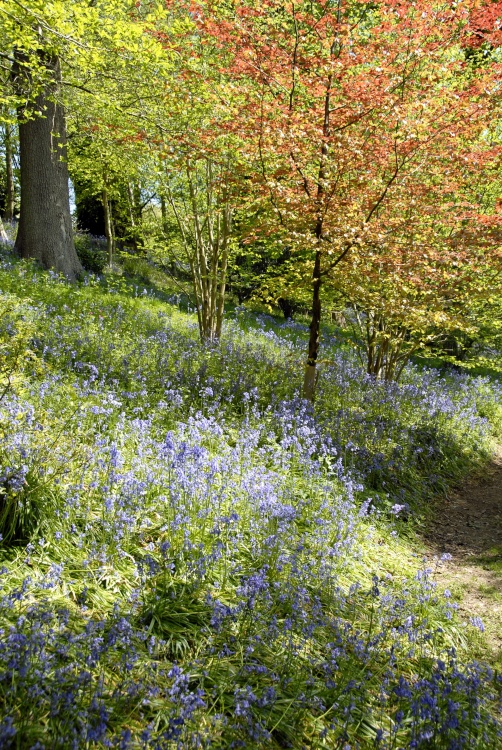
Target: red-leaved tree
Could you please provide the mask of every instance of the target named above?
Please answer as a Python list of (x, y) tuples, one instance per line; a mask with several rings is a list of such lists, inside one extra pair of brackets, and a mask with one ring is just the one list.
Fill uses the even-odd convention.
[[(465, 196), (466, 169), (487, 169), (499, 155), (487, 132), (498, 95), (496, 80), (498, 64), (492, 59), (481, 66), (469, 63), (465, 51), (479, 23), (479, 5), (421, 0), (383, 0), (377, 3), (322, 0), (242, 0), (223, 4), (210, 1), (189, 4), (189, 10), (202, 44), (219, 50), (211, 74), (228, 81), (235, 94), (231, 103), (235, 117), (224, 126), (238, 133), (258, 199), (270, 206), (258, 231), (272, 233), (291, 250), (309, 251), (312, 263), (312, 316), (303, 391), (305, 398), (314, 399), (321, 316), (321, 288), (325, 279), (343, 271), (344, 258), (388, 242), (395, 227), (402, 241), (403, 223), (411, 212), (416, 218), (422, 204), (428, 211), (436, 197), (442, 237), (456, 236), (493, 209), (472, 196), (467, 206)], [(455, 207), (457, 190), (462, 190), (462, 211)], [(468, 244), (456, 244), (455, 252), (469, 253)]]

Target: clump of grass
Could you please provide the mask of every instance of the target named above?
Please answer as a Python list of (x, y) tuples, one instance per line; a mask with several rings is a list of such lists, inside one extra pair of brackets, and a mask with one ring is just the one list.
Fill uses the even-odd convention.
[(498, 573), (502, 573), (502, 547), (496, 546), (487, 550), (481, 555), (477, 556), (474, 561), (478, 564), (482, 565), (485, 569)]

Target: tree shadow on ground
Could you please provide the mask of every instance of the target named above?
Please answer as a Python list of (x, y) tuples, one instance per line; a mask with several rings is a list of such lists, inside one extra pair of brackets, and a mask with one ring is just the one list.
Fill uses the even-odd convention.
[(442, 587), (451, 589), (454, 598), (458, 599), (460, 612), (469, 617), (480, 617), (485, 625), (486, 656), (496, 663), (502, 662), (502, 446), (499, 446), (482, 474), (468, 480), (441, 501), (426, 533), (426, 542), (432, 556), (451, 555), (451, 560), (440, 565), (438, 571), (438, 582)]

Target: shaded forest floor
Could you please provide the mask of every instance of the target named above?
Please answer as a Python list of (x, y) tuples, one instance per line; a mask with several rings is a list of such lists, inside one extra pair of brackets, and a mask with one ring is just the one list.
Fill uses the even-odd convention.
[(502, 448), (499, 444), (490, 463), (481, 474), (472, 478), (447, 496), (440, 506), (436, 517), (427, 534), (427, 541), (432, 556), (451, 554), (452, 560), (440, 563), (437, 572), (437, 580), (441, 586), (450, 590), (453, 598), (458, 601), (460, 612), (467, 618), (480, 617), (486, 630), (479, 643), (479, 656), (488, 657), (492, 663), (502, 665)]

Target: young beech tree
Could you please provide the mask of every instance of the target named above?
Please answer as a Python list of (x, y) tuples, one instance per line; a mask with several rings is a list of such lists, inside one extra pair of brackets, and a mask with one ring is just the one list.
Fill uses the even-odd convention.
[[(344, 274), (338, 279), (335, 290), (350, 309), (347, 316), (362, 363), (368, 373), (378, 378), (398, 380), (411, 355), (449, 334), (471, 336), (477, 332), (478, 322), (473, 314), (477, 306), (495, 294), (498, 287), (498, 277), (502, 269), (502, 254), (493, 247), (484, 247), (472, 236), (468, 253), (462, 247), (464, 238), (439, 238), (431, 245), (423, 237), (414, 241), (412, 237), (397, 248), (395, 239), (390, 247), (366, 248), (364, 253), (349, 255)], [(498, 231), (492, 241), (500, 244), (501, 236)]]
[(228, 112), (223, 113), (219, 101), (212, 107), (213, 95), (201, 81), (191, 81), (189, 85), (190, 95), (196, 102), (196, 107), (190, 107), (189, 116), (181, 114), (173, 124), (171, 146), (162, 153), (164, 168), (161, 178), (160, 190), (177, 225), (185, 262), (189, 267), (201, 338), (205, 341), (216, 341), (221, 337), (226, 291), (228, 267), (234, 240), (233, 227), (235, 211), (246, 201), (243, 180), (238, 178), (242, 172), (235, 141), (226, 137), (221, 128), (223, 118), (228, 118)]
[(412, 353), (441, 338), (453, 334), (471, 338), (478, 324), (475, 311), (486, 307), (486, 301), (498, 294), (502, 269), (502, 225), (497, 207), (500, 190), (498, 137), (496, 125), (491, 132), (487, 129), (477, 142), (457, 144), (456, 154), (437, 151), (434, 158), (425, 163), (426, 170), (421, 172), (418, 166), (412, 175), (403, 174), (396, 181), (397, 198), (380, 206), (378, 220), (382, 229), (377, 243), (368, 241), (357, 253), (349, 253), (345, 259), (342, 273), (327, 274), (326, 292), (332, 291), (353, 309), (353, 330), (368, 373), (386, 379), (397, 379)]
[(217, 340), (221, 335), (229, 254), (231, 242), (233, 213), (231, 159), (218, 163), (207, 157), (193, 160), (187, 157), (178, 166), (177, 174), (165, 183), (165, 188), (170, 207), (176, 219), (182, 240), (185, 256), (189, 264), (195, 298), (201, 339), (207, 341)]
[[(324, 277), (324, 292), (328, 308), (352, 308), (347, 316), (362, 362), (368, 373), (378, 378), (398, 379), (407, 361), (413, 353), (447, 336), (459, 336), (472, 340), (480, 326), (486, 327), (487, 311), (499, 295), (502, 270), (502, 229), (499, 213), (500, 182), (498, 148), (487, 149), (487, 144), (497, 144), (497, 129), (495, 125), (492, 132), (484, 132), (480, 143), (465, 143), (463, 149), (459, 147), (456, 157), (437, 154), (421, 175), (417, 169), (411, 177), (403, 173), (396, 181), (397, 199), (380, 205), (378, 220), (382, 230), (377, 240), (368, 236), (366, 243), (345, 257), (342, 274), (338, 266)], [(270, 275), (266, 281), (273, 297), (288, 293), (306, 305), (305, 292), (310, 266), (308, 257), (298, 252), (294, 261), (284, 264), (280, 274)], [(414, 199), (421, 183), (421, 201)], [(454, 184), (449, 182), (450, 172), (455, 175)], [(294, 287), (303, 291), (300, 298)], [(452, 170), (452, 160), (459, 161)]]
[(150, 120), (156, 119), (160, 142), (150, 137), (150, 142), (158, 149), (160, 166), (158, 174), (163, 223), (166, 230), (174, 222), (177, 228), (182, 265), (189, 270), (202, 340), (215, 341), (221, 336), (229, 261), (234, 242), (234, 215), (247, 201), (246, 175), (248, 170), (239, 153), (242, 146), (239, 133), (233, 130), (234, 102), (239, 93), (220, 69), (224, 62), (219, 45), (199, 28), (193, 16), (183, 12), (185, 8), (168, 3), (169, 21), (164, 32), (157, 32), (157, 38), (168, 52), (174, 52), (170, 77), (157, 90), (157, 106), (149, 115)]
[[(321, 316), (321, 290), (323, 281), (337, 269), (343, 274), (342, 260), (366, 247), (377, 247), (387, 233), (382, 207), (401, 199), (398, 184), (406, 180), (407, 200), (423, 201), (429, 186), (420, 178), (415, 186), (413, 178), (418, 169), (420, 176), (441, 154), (451, 191), (455, 189), (456, 156), (466, 137), (481, 132), (490, 118), (493, 66), (488, 65), (468, 76), (461, 43), (468, 30), (470, 3), (455, 4), (422, 0), (385, 0), (375, 3), (315, 0), (284, 3), (280, 0), (242, 0), (234, 5), (209, 2), (189, 6), (203, 34), (221, 47), (220, 70), (240, 88), (239, 107), (233, 126), (243, 140), (256, 191), (271, 204), (268, 224), (289, 248), (310, 254), (312, 274), (311, 326), (303, 393), (310, 400), (314, 399)], [(455, 231), (456, 216), (450, 217), (450, 231)]]

